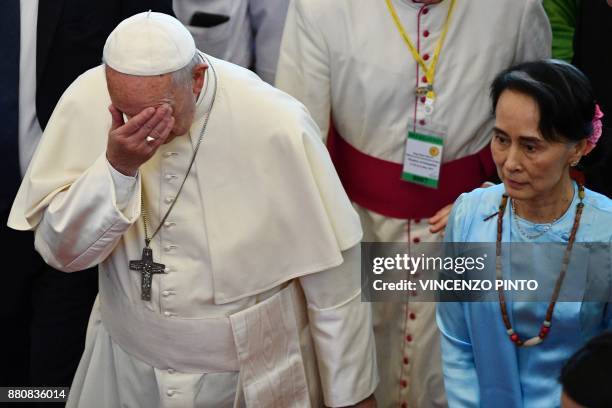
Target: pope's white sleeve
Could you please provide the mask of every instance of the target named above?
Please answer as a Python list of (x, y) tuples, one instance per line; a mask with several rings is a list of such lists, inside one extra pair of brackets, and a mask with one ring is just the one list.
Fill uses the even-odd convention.
[(517, 47), (513, 64), (524, 62), (550, 58), (552, 50), (552, 35), (551, 26), (541, 0), (526, 0), (522, 18), (518, 31), (518, 38)]
[(318, 27), (312, 22), (317, 18), (312, 16), (314, 8), (318, 7), (318, 2), (295, 0), (289, 6), (282, 39), (275, 83), (276, 87), (290, 94), (305, 105), (321, 130), (321, 136), (325, 141), (329, 130), (331, 110), (330, 68), (328, 47), (324, 36)]
[(131, 210), (128, 206), (130, 200), (133, 196), (134, 190), (137, 184), (138, 176), (126, 176), (115, 169), (107, 160), (107, 167), (111, 175), (114, 187), (116, 198), (116, 205), (119, 210), (123, 212), (126, 217), (130, 219), (130, 214), (125, 214), (125, 210)]
[[(123, 234), (140, 217), (140, 176), (136, 176), (134, 185), (130, 188), (128, 180), (119, 181), (120, 185), (116, 187), (104, 153), (70, 187), (56, 195), (49, 204), (35, 233), (35, 247), (46, 262), (55, 268), (67, 272), (78, 271), (98, 264), (107, 257)], [(117, 194), (120, 191), (123, 208), (119, 208)]]
[(316, 352), (325, 404), (332, 407), (352, 405), (366, 398), (373, 393), (378, 383), (375, 347), (372, 327), (371, 304), (361, 302), (360, 275), (360, 244), (342, 252), (344, 261), (340, 266), (321, 272), (299, 278), (307, 300), (309, 321)]

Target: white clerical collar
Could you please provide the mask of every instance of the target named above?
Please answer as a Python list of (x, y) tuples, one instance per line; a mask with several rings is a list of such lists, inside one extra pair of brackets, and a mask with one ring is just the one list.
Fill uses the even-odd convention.
[(211, 111), (215, 97), (218, 79), (211, 61), (204, 53), (197, 51), (204, 61), (208, 66), (204, 73), (204, 87), (197, 99), (193, 122), (190, 132), (191, 143), (195, 146), (199, 139), (201, 128), (205, 122), (205, 118)]
[(200, 93), (196, 102), (196, 107), (193, 119), (193, 123), (191, 129), (191, 141), (195, 146), (200, 136), (200, 129), (204, 123), (204, 118), (209, 114), (215, 99), (215, 94), (217, 90), (217, 75), (208, 56), (202, 52), (197, 51), (204, 61), (209, 67), (204, 72), (204, 87)]
[(195, 119), (200, 117), (210, 111), (212, 107), (213, 98), (216, 87), (217, 80), (211, 61), (205, 54), (198, 51), (199, 55), (203, 58), (203, 60), (208, 66), (204, 73), (204, 87), (199, 96), (196, 102), (196, 106)]

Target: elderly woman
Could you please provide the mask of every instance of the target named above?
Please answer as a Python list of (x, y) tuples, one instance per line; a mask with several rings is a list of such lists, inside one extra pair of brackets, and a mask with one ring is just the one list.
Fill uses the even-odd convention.
[[(601, 113), (595, 103), (590, 85), (584, 75), (571, 65), (557, 61), (542, 61), (522, 64), (502, 72), (494, 81), (491, 93), (495, 118), (491, 150), (502, 185), (476, 190), (459, 197), (450, 216), (446, 236), (447, 242), (494, 242), (501, 249), (501, 242), (556, 243), (564, 247), (565, 255), (570, 257), (569, 265), (554, 257), (530, 259), (534, 275), (544, 270), (562, 287), (577, 262), (571, 260), (574, 243), (596, 242), (608, 245), (612, 239), (612, 200), (584, 188), (570, 178), (570, 169), (594, 148), (601, 133)], [(498, 302), (454, 302), (438, 304), (438, 322), (442, 335), (443, 366), (449, 407), (550, 407), (559, 405), (561, 389), (557, 379), (564, 362), (590, 338), (612, 326), (612, 311), (606, 302), (556, 302), (555, 290), (549, 302), (514, 302), (501, 291)], [(599, 265), (597, 273), (609, 274), (612, 269), (607, 255)], [(496, 270), (499, 276), (508, 277), (507, 261), (501, 261)]]

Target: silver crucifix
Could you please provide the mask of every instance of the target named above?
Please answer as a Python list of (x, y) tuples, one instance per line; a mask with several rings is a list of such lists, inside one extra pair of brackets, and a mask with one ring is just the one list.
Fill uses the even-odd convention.
[(154, 274), (159, 274), (164, 273), (165, 265), (163, 264), (153, 262), (153, 254), (152, 249), (144, 246), (141, 260), (134, 260), (129, 262), (129, 266), (130, 270), (141, 271), (141, 299), (147, 301), (151, 301), (151, 290), (152, 278)]

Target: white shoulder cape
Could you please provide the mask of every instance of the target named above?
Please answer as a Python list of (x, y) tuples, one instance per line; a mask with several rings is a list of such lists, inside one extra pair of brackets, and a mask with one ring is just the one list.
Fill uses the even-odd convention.
[[(303, 105), (288, 95), (268, 85), (251, 72), (229, 63), (208, 57), (217, 73), (217, 94), (203, 141), (194, 165), (197, 169), (210, 252), (216, 303), (226, 303), (264, 291), (296, 277), (324, 270), (342, 263), (341, 251), (348, 249), (360, 241), (362, 234), (358, 218), (346, 196), (320, 137), (318, 128)], [(102, 65), (85, 72), (68, 88), (55, 109), (15, 200), (8, 223), (14, 229), (27, 230), (36, 229), (46, 208), (58, 192), (68, 188), (105, 152), (111, 119), (108, 109), (110, 101)], [(203, 120), (201, 116), (195, 118), (192, 130), (199, 133)]]

